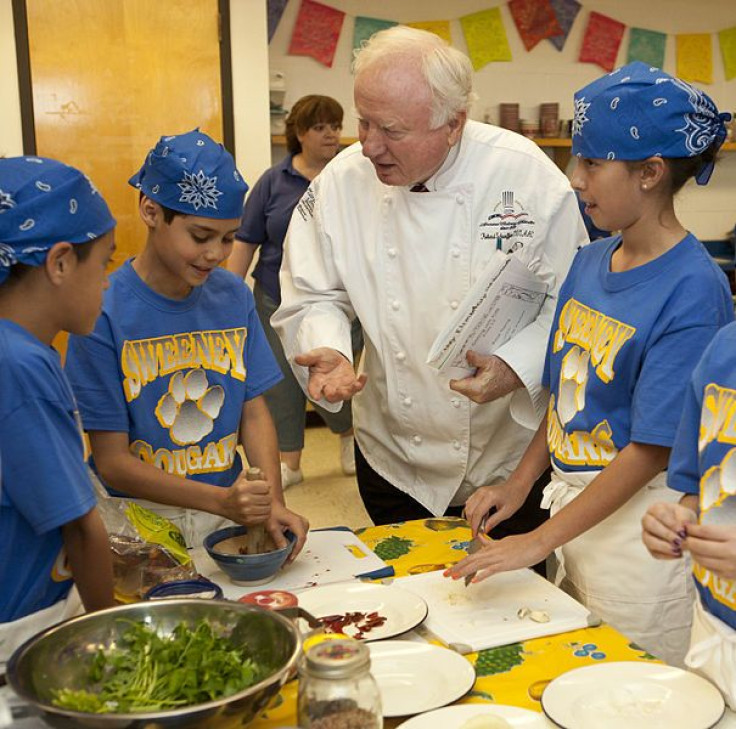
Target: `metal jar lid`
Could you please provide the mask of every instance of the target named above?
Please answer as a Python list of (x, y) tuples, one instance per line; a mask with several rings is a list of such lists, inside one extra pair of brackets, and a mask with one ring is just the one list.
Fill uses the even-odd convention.
[(313, 646), (306, 653), (305, 669), (308, 674), (321, 678), (342, 678), (349, 677), (366, 670), (370, 667), (370, 654), (366, 645), (353, 639), (348, 638), (323, 642)]

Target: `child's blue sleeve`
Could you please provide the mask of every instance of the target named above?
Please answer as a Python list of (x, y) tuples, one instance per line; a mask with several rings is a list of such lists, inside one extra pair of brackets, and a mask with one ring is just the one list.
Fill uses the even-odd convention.
[(283, 375), (271, 349), (256, 311), (253, 296), (248, 287), (243, 284), (247, 299), (247, 337), (245, 345), (246, 381), (245, 400), (250, 400), (262, 394), (283, 379)]

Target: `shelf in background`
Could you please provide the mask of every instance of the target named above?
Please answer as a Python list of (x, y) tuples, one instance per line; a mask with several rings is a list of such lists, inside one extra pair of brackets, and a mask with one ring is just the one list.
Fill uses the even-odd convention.
[[(549, 148), (553, 150), (552, 154), (552, 158), (559, 168), (565, 171), (571, 158), (571, 149), (572, 143), (570, 138), (553, 138), (537, 137), (532, 140), (541, 148)], [(272, 135), (271, 140), (272, 145), (277, 146), (285, 146), (286, 142), (285, 135)], [(344, 147), (354, 144), (358, 139), (354, 137), (342, 137), (339, 144)], [(721, 149), (722, 152), (736, 152), (736, 142), (726, 142)]]

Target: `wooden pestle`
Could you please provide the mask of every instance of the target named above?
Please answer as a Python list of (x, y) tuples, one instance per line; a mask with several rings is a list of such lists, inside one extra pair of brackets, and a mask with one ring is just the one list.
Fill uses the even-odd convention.
[[(259, 554), (264, 552), (266, 548), (267, 538), (265, 528), (263, 524), (258, 524), (247, 527), (246, 538), (246, 548), (247, 554)], [(264, 475), (259, 467), (249, 467), (246, 472), (246, 480), (251, 481), (264, 480)]]

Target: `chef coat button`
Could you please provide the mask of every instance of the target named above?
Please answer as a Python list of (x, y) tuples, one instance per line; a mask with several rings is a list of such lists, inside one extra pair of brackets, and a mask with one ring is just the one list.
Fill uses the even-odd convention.
[(422, 437), (418, 435), (414, 435), (412, 438), (413, 443), (416, 445), (420, 445), (422, 442)]
[(387, 250), (387, 252), (388, 256), (392, 258), (396, 257), (397, 253), (397, 249), (392, 247)]
[(396, 359), (400, 362), (401, 362), (405, 361), (407, 355), (403, 352), (398, 352), (396, 355)]
[(452, 406), (456, 408), (459, 408), (460, 406), (460, 400), (457, 398), (453, 398), (451, 401)]
[(451, 255), (456, 258), (460, 256), (460, 249), (456, 247), (453, 247), (451, 250)]
[(462, 205), (465, 203), (465, 200), (463, 196), (462, 195), (458, 195), (457, 194), (456, 199), (457, 204)]
[(453, 309), (457, 309), (459, 305), (459, 302), (455, 300), (454, 300), (450, 302), (450, 307)]
[(460, 450), (462, 446), (460, 442), (456, 440), (454, 441), (453, 442), (453, 448), (456, 450)]
[(412, 405), (412, 401), (411, 397), (405, 397), (403, 400), (403, 404), (408, 407)]
[(396, 311), (397, 310), (400, 308), (400, 302), (397, 300), (393, 300), (391, 303), (391, 305), (392, 309)]

